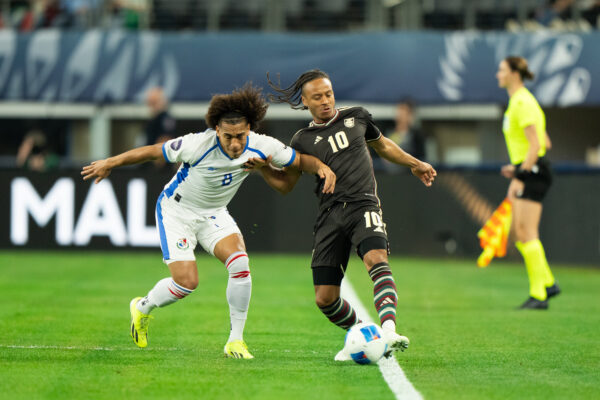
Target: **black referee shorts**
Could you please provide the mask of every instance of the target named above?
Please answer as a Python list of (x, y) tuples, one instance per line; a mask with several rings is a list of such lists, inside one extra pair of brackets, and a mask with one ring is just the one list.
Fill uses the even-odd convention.
[(345, 273), (352, 247), (357, 247), (360, 256), (373, 249), (384, 249), (389, 251), (387, 235), (381, 209), (378, 205), (371, 203), (355, 203), (337, 203), (321, 212), (317, 219), (314, 230), (313, 255), (311, 265), (313, 272), (313, 280), (315, 285), (339, 285)]
[[(552, 183), (552, 170), (549, 161), (543, 157), (540, 157), (532, 169), (531, 173), (517, 174), (516, 178), (524, 182), (524, 191), (519, 195), (516, 196), (521, 199), (526, 199), (542, 203)], [(520, 164), (515, 166), (520, 168)]]

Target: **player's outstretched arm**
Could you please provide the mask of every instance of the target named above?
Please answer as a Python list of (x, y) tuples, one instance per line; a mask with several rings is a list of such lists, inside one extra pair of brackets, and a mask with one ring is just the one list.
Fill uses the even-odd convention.
[(272, 159), (272, 156), (268, 156), (266, 160), (258, 157), (249, 159), (244, 165), (246, 171), (258, 170), (268, 185), (281, 194), (285, 195), (291, 191), (297, 182), (301, 174), (299, 170), (292, 168), (285, 170), (274, 167), (271, 163)]
[(81, 174), (83, 176), (83, 180), (87, 180), (95, 178), (95, 183), (98, 183), (109, 176), (113, 168), (128, 165), (141, 163), (154, 160), (162, 157), (162, 144), (154, 144), (156, 145), (145, 146), (134, 149), (106, 159), (95, 161), (88, 165), (83, 167)]
[(369, 142), (369, 145), (383, 158), (391, 162), (401, 165), (409, 167), (414, 175), (418, 178), (427, 186), (431, 186), (437, 174), (434, 168), (430, 164), (421, 161), (407, 153), (391, 140), (381, 135), (380, 139)]
[(267, 183), (270, 186), (281, 194), (287, 194), (294, 188), (300, 176), (302, 171), (315, 174), (324, 180), (323, 193), (333, 193), (335, 186), (336, 177), (329, 167), (313, 156), (298, 153), (292, 165), (283, 169), (276, 168), (271, 165), (272, 155), (265, 160), (260, 158), (253, 158), (248, 160), (245, 165), (247, 171), (253, 170), (259, 170)]
[(324, 180), (322, 193), (331, 194), (334, 192), (336, 180), (336, 176), (330, 168), (316, 157), (305, 154), (297, 153), (297, 157), (298, 167), (299, 170), (317, 175)]

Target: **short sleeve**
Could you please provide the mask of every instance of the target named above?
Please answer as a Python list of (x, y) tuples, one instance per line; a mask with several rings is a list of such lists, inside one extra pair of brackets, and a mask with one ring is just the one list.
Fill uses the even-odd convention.
[(255, 151), (262, 158), (267, 158), (269, 155), (272, 156), (272, 163), (277, 167), (285, 167), (292, 164), (296, 156), (296, 151), (291, 147), (284, 144), (280, 141), (272, 137), (264, 135), (257, 135), (252, 138), (257, 140), (257, 148), (255, 148), (250, 145), (248, 150)]
[(521, 130), (531, 125), (535, 125), (536, 121), (536, 108), (534, 103), (525, 99), (521, 99), (516, 105), (515, 114), (518, 125)]
[(305, 153), (307, 152), (303, 150), (301, 146), (300, 135), (300, 130), (293, 135), (293, 136), (290, 142), (290, 146), (297, 151), (301, 153)]
[(365, 140), (368, 142), (378, 140), (382, 134), (381, 132), (373, 120), (372, 116), (366, 109), (362, 109), (362, 115), (365, 120), (366, 125), (365, 136)]
[(184, 162), (191, 163), (194, 161), (195, 152), (198, 146), (200, 139), (200, 135), (192, 133), (169, 140), (164, 143), (162, 147), (163, 155), (166, 161), (172, 163)]

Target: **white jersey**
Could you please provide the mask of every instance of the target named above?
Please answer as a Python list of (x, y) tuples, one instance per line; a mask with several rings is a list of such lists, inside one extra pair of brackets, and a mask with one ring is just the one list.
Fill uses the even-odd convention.
[(227, 206), (249, 173), (245, 171), (243, 165), (248, 159), (258, 157), (265, 159), (272, 155), (272, 164), (278, 167), (284, 167), (292, 164), (296, 156), (295, 150), (285, 145), (275, 138), (250, 131), (247, 139), (246, 146), (240, 157), (233, 159), (229, 157), (221, 146), (215, 130), (209, 129), (203, 132), (190, 134), (164, 142), (162, 147), (164, 158), (171, 163), (181, 162), (182, 164), (177, 173), (165, 186), (162, 195), (173, 199), (183, 205), (199, 210), (210, 212)]

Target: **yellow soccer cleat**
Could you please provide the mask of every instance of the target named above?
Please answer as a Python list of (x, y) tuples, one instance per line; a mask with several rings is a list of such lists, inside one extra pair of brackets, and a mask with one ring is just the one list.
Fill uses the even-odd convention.
[(229, 342), (225, 345), (224, 350), (225, 357), (247, 359), (253, 359), (254, 357), (249, 353), (248, 348), (246, 344), (243, 340), (234, 340), (236, 341)]
[(130, 333), (132, 337), (134, 342), (138, 347), (142, 348), (146, 347), (148, 342), (147, 338), (149, 319), (154, 318), (149, 315), (144, 314), (138, 310), (136, 306), (137, 302), (142, 298), (137, 296), (136, 298), (132, 299), (130, 303), (131, 323), (131, 329)]

